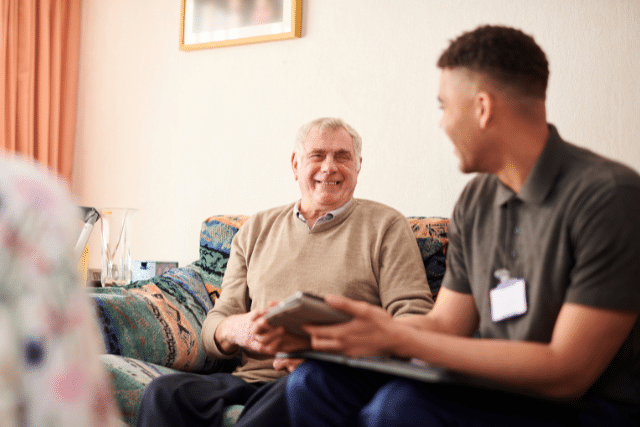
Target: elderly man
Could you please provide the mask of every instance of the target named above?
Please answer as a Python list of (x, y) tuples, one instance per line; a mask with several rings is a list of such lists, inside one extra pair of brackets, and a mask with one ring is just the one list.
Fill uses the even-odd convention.
[(376, 202), (353, 198), (361, 163), (361, 138), (353, 128), (340, 119), (325, 118), (311, 121), (300, 129), (291, 161), (294, 177), (299, 183), (301, 198), (298, 202), (257, 213), (246, 222), (233, 240), (231, 254), (222, 285), (222, 292), (203, 324), (202, 339), (207, 354), (221, 358), (233, 358), (241, 351), (242, 361), (233, 374), (215, 374), (208, 376), (183, 374), (161, 377), (150, 384), (144, 394), (138, 419), (138, 426), (222, 426), (224, 406), (235, 404), (246, 405), (236, 425), (286, 425), (285, 384), (283, 377), (295, 368), (298, 361), (272, 358), (277, 351), (292, 351), (310, 347), (308, 339), (287, 334), (282, 327), (272, 327), (262, 317), (272, 301), (279, 301), (298, 291), (306, 291), (322, 296), (328, 293), (343, 295), (379, 306), (394, 317), (428, 312), (433, 304), (418, 248), (406, 218), (396, 210)]
[[(294, 426), (521, 426), (635, 426), (640, 412), (640, 284), (640, 176), (632, 169), (562, 140), (555, 127), (546, 122), (545, 95), (549, 73), (546, 56), (530, 35), (508, 27), (483, 26), (460, 36), (443, 53), (437, 65), (442, 69), (438, 97), (443, 112), (441, 126), (452, 141), (463, 172), (479, 172), (464, 189), (451, 218), (446, 274), (434, 308), (429, 314), (395, 319), (376, 307), (339, 297), (326, 297), (329, 304), (355, 316), (343, 325), (306, 327), (314, 349), (358, 355), (388, 354), (420, 360), (483, 379), (524, 394), (502, 393), (455, 386), (439, 386), (317, 362), (307, 362), (290, 375), (287, 393)], [(483, 338), (471, 338), (478, 328)]]

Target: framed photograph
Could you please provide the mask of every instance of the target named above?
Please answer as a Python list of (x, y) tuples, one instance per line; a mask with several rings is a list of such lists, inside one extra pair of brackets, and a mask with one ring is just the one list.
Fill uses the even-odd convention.
[(182, 0), (180, 49), (186, 51), (197, 49), (211, 48), (296, 38), (301, 37), (301, 6), (302, 0)]

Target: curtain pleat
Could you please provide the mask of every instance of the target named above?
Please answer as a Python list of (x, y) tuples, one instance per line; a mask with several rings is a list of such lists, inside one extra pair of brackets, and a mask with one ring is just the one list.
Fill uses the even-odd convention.
[(3, 79), (0, 95), (3, 99), (3, 111), (0, 129), (4, 139), (2, 148), (34, 158), (60, 175), (70, 183), (72, 170), (77, 100), (81, 0), (2, 0), (2, 31), (1, 50)]

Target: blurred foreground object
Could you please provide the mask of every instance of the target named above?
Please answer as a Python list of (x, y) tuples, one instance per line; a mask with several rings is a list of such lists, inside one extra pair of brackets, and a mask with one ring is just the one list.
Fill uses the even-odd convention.
[(100, 365), (98, 355), (103, 352), (99, 332), (92, 309), (78, 274), (78, 255), (74, 249), (78, 234), (77, 229), (78, 208), (73, 204), (65, 187), (57, 177), (21, 158), (0, 156), (0, 425), (5, 426), (50, 426), (55, 427), (121, 426), (113, 401), (109, 379)]

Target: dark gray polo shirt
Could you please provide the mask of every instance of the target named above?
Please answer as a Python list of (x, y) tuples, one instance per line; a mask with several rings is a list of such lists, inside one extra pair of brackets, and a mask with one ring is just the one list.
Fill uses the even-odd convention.
[[(465, 188), (456, 204), (449, 228), (448, 265), (442, 286), (458, 292), (473, 294), (480, 318), (479, 331), (486, 338), (549, 342), (558, 313), (563, 303), (568, 302), (607, 309), (640, 311), (640, 176), (630, 168), (563, 141), (553, 126), (549, 125), (550, 137), (542, 153), (520, 192), (516, 194), (491, 174), (479, 174)], [(637, 322), (631, 334), (608, 369), (592, 388), (594, 394), (640, 406), (640, 330)], [(498, 322), (491, 321), (490, 290), (499, 284), (493, 273), (502, 268), (509, 270), (511, 276), (524, 279), (526, 284), (527, 313)]]

